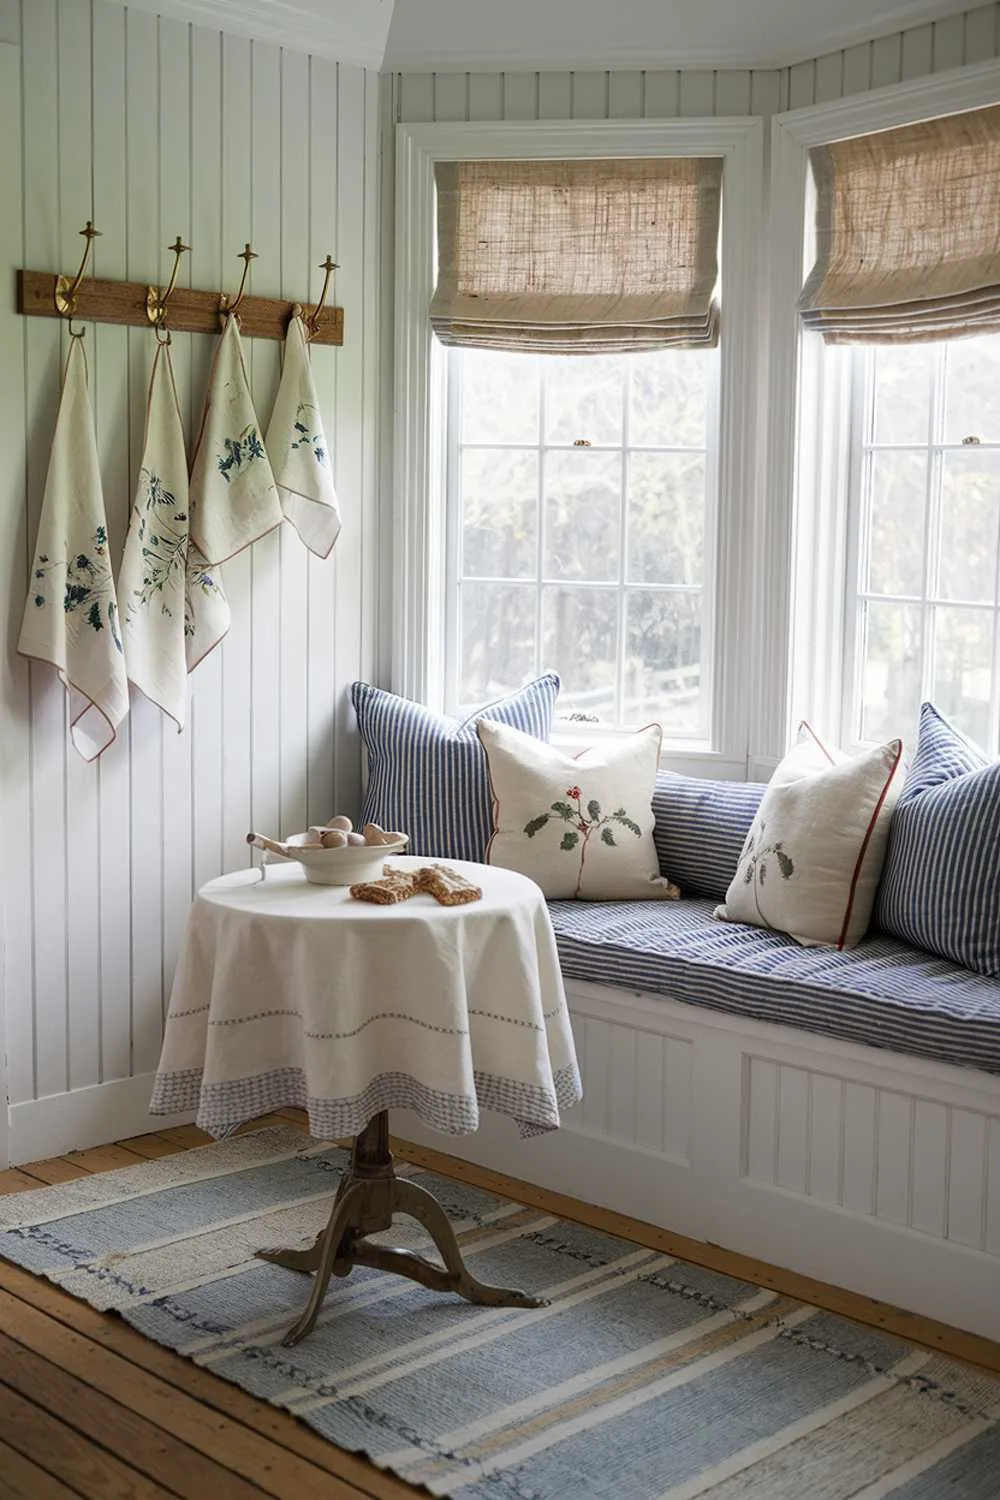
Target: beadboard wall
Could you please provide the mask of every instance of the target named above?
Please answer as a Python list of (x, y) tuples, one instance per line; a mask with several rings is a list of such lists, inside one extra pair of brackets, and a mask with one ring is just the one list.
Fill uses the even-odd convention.
[(1000, 4), (990, 4), (777, 70), (608, 70), (487, 73), (405, 73), (396, 76), (396, 118), (401, 122), (474, 120), (583, 119), (696, 117), (751, 114), (764, 115), (825, 102), (904, 80), (992, 59), (1000, 54)]
[[(2, 802), (4, 965), (11, 1157), (21, 1160), (147, 1128), (145, 1110), (179, 938), (194, 889), (219, 872), (246, 864), (246, 831), (293, 831), (358, 803), (360, 762), (347, 695), (352, 679), (372, 672), (376, 582), (375, 416), (377, 370), (379, 77), (362, 69), (199, 28), (105, 0), (22, 0), (19, 47), (0, 44), (0, 192), (7, 208), (0, 231), (4, 294), (0, 302), (0, 513), (3, 529)], [(224, 566), (233, 619), (229, 637), (194, 671), (189, 725), (181, 735), (138, 693), (119, 739), (95, 764), (86, 765), (67, 744), (65, 697), (52, 670), (14, 655), (55, 416), (66, 334), (58, 323), (15, 316), (13, 269), (74, 270), (83, 244), (77, 233), (89, 217), (99, 230), (93, 271), (104, 277), (165, 281), (171, 258), (164, 249), (178, 233), (193, 248), (180, 269), (185, 285), (235, 290), (245, 240), (256, 249), (251, 291), (305, 300), (320, 290), (319, 263), (330, 250), (338, 263), (335, 298), (345, 309), (345, 346), (313, 350), (313, 365), (333, 455), (345, 526), (330, 560), (316, 561), (287, 526)], [(141, 452), (153, 331), (90, 325), (86, 339), (112, 547), (119, 561)], [(174, 366), (189, 443), (195, 435), (214, 341), (206, 336), (175, 335)], [(279, 376), (281, 349), (276, 341), (246, 340), (256, 406), (267, 422)]]

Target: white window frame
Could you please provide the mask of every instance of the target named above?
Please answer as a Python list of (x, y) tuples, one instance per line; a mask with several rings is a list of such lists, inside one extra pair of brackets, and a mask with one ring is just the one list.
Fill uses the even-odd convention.
[(428, 312), (434, 281), (434, 164), (442, 160), (601, 158), (656, 156), (716, 156), (724, 159), (722, 234), (722, 298), (724, 327), (721, 352), (719, 411), (719, 489), (714, 658), (712, 665), (712, 746), (669, 749), (663, 761), (689, 771), (741, 778), (746, 775), (754, 598), (753, 544), (759, 457), (756, 436), (760, 382), (751, 375), (760, 351), (758, 262), (763, 172), (763, 124), (759, 117), (668, 121), (477, 122), (404, 125), (397, 126), (393, 526), (391, 683), (393, 690), (440, 708), (444, 691), (445, 506), (442, 432), (433, 430), (432, 411), (443, 360), (435, 357)]
[(768, 376), (767, 495), (761, 544), (772, 578), (764, 594), (760, 664), (774, 676), (774, 691), (756, 695), (752, 740), (773, 757), (782, 754), (797, 721), (805, 717), (824, 736), (839, 738), (846, 692), (845, 673), (854, 669), (845, 630), (849, 569), (856, 550), (849, 535), (852, 430), (850, 349), (824, 346), (818, 333), (802, 331), (796, 303), (806, 273), (808, 154), (811, 147), (1000, 102), (1000, 61), (991, 61), (773, 117), (771, 132), (770, 239), (770, 352)]

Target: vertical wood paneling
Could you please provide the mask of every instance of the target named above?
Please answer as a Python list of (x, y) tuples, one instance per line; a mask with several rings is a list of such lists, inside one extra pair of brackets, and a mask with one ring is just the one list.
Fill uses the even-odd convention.
[(845, 1092), (843, 1206), (860, 1213), (870, 1214), (874, 1211), (875, 1191), (876, 1091), (868, 1086), (848, 1083)]
[(845, 97), (854, 94), (867, 91), (871, 85), (871, 43), (868, 42), (845, 49), (843, 56), (843, 92)]
[(747, 1177), (763, 1183), (772, 1183), (776, 1180), (778, 1143), (778, 1066), (764, 1059), (750, 1058), (747, 1074), (747, 1085), (749, 1096), (746, 1102), (747, 1116), (745, 1155)]
[[(251, 788), (252, 738), (252, 644), (249, 626), (251, 597), (252, 557), (246, 550), (224, 565), (223, 577), (232, 615), (232, 626), (221, 648), (222, 696), (222, 863), (227, 870), (247, 862), (245, 836), (254, 824)], [(218, 271), (220, 287), (231, 287), (240, 247), (253, 234), (252, 213), (253, 100), (251, 90), (251, 43), (228, 35), (222, 38), (221, 118), (222, 136), (221, 168), (218, 185), (221, 213)], [(196, 692), (200, 693), (201, 665), (195, 670)]]
[(587, 1129), (606, 1134), (608, 1126), (608, 1085), (610, 1038), (610, 1027), (606, 1022), (586, 1017), (582, 1028), (584, 1037), (582, 1069), (583, 1093), (583, 1122)]
[(680, 1160), (688, 1160), (690, 1152), (692, 1101), (692, 1070), (693, 1048), (691, 1043), (668, 1037), (664, 1039), (664, 1151)]
[(910, 1221), (913, 1228), (942, 1238), (946, 1230), (947, 1189), (948, 1113), (944, 1106), (929, 1101), (917, 1100), (914, 1106), (914, 1125), (911, 1170), (912, 1176)]
[[(33, 941), (34, 950), (33, 1091), (42, 1095), (62, 1092), (68, 1087), (67, 1058), (68, 1039), (66, 825), (66, 696), (50, 668), (34, 662), (30, 666), (31, 702), (31, 754)], [(24, 252), (27, 265), (60, 264), (58, 168), (58, 30), (55, 0), (40, 0), (24, 10), (22, 74), (25, 151), (31, 190), (24, 195)], [(30, 327), (26, 327), (25, 395), (28, 444), (27, 485), (29, 548), (34, 547), (57, 405), (63, 358), (62, 331), (58, 326)], [(18, 1080), (20, 1059), (12, 1064), (12, 1080)]]
[[(233, 189), (223, 181), (223, 102), (232, 79), (224, 74), (221, 35), (194, 27), (191, 40), (192, 77), (190, 163), (192, 261), (196, 253), (200, 282), (221, 288), (223, 256), (222, 229), (223, 206)], [(192, 881), (195, 890), (230, 864), (223, 854), (225, 824), (224, 777), (228, 777), (229, 744), (223, 761), (226, 656), (237, 649), (231, 639), (207, 656), (190, 676), (189, 731), (191, 766)], [(215, 341), (192, 338), (190, 431), (192, 448), (197, 438), (201, 407), (210, 371)], [(233, 864), (244, 862), (245, 852), (234, 828), (230, 843)]]
[[(193, 887), (248, 860), (244, 836), (254, 820), (269, 831), (289, 831), (330, 815), (335, 804), (357, 811), (360, 755), (345, 699), (350, 681), (372, 673), (375, 596), (377, 325), (379, 95), (374, 76), (102, 0), (32, 0), (24, 6), (20, 119), (30, 191), (22, 197), (16, 134), (4, 119), (2, 182), (6, 201), (24, 204), (4, 240), (6, 262), (56, 270), (76, 267), (87, 217), (104, 233), (94, 249), (98, 275), (162, 282), (171, 265), (166, 247), (178, 232), (194, 248), (181, 267), (182, 283), (232, 289), (240, 274), (239, 250), (248, 238), (260, 255), (252, 273), (255, 289), (307, 300), (319, 291), (318, 263), (329, 250), (342, 266), (334, 292), (347, 310), (345, 349), (313, 351), (316, 382), (336, 466), (345, 527), (332, 559), (313, 560), (292, 532), (277, 534), (224, 566), (233, 619), (229, 637), (192, 675), (189, 722), (182, 736), (138, 693), (118, 741), (91, 767), (67, 747), (65, 697), (50, 668), (11, 661), (4, 668), (4, 831), (26, 852), (4, 901), (9, 1087), (15, 1103), (150, 1070), (158, 1058), (165, 998)], [(13, 594), (3, 615), (19, 625), (55, 418), (65, 334), (59, 324), (17, 318), (0, 359), (18, 408), (4, 435), (13, 496), (2, 495)], [(103, 326), (86, 332), (112, 557), (119, 564), (140, 459), (153, 339), (150, 331)], [(173, 355), (183, 419), (193, 440), (215, 342), (183, 334), (174, 338)], [(280, 345), (246, 340), (259, 417), (266, 429), (279, 374)], [(8, 88), (0, 115), (18, 101)]]
[(476, 73), (469, 75), (468, 100), (468, 119), (494, 121), (502, 118), (504, 76), (500, 73)]
[(778, 1104), (779, 1119), (776, 1182), (779, 1186), (798, 1193), (804, 1193), (807, 1188), (807, 1167), (809, 1156), (809, 1074), (801, 1069), (781, 1065), (779, 1072)]
[(817, 1074), (811, 1078), (811, 1121), (809, 1167), (808, 1179), (810, 1195), (826, 1203), (839, 1204), (842, 1190), (843, 1100), (843, 1087), (840, 1079)]
[(876, 88), (899, 82), (902, 75), (902, 33), (878, 38), (872, 43), (871, 87)]
[(683, 117), (697, 118), (711, 116), (715, 111), (715, 74), (709, 70), (686, 70), (680, 74), (679, 103), (679, 114)]
[(630, 1143), (635, 1140), (637, 1127), (636, 1076), (637, 1034), (629, 1028), (614, 1025), (611, 1030), (609, 1064), (609, 1091), (608, 1114), (610, 1136)]
[[(27, 662), (14, 654), (14, 641), (20, 626), (16, 594), (12, 609), (0, 611), (0, 694), (6, 774), (0, 781), (0, 817), (8, 847), (23, 851), (20, 859), (5, 859), (0, 876), (4, 971), (0, 991), (0, 1024), (7, 1041), (7, 1086), (13, 1099), (30, 1098), (33, 1090), (32, 999), (33, 984), (32, 901), (33, 894), (30, 781), (31, 759), (29, 673)], [(16, 315), (11, 297), (0, 304), (0, 425), (11, 441), (0, 476), (0, 511), (7, 519), (7, 572), (17, 580), (27, 577), (30, 561), (24, 486), (25, 321)], [(6, 145), (0, 153), (0, 200), (10, 205), (21, 204), (21, 53), (16, 47), (0, 45), (0, 138)], [(23, 255), (23, 217), (12, 208), (0, 221), (0, 259), (12, 264)], [(0, 1106), (0, 1152), (6, 1148), (6, 1113)]]
[(816, 65), (815, 59), (794, 65), (789, 70), (789, 89), (788, 108), (793, 109), (811, 106), (815, 101)]
[(576, 119), (605, 119), (609, 117), (609, 74), (603, 70), (578, 70), (572, 74), (572, 117)]
[[(360, 507), (342, 481), (336, 442), (338, 435), (330, 415), (336, 411), (340, 353), (323, 347), (311, 350), (313, 375), (321, 408), (326, 415), (326, 436), (331, 445), (335, 477), (339, 487), (344, 534), (331, 558), (322, 560), (310, 555), (308, 562), (308, 799), (313, 818), (325, 822), (334, 815), (335, 705), (331, 684), (336, 680), (334, 580), (337, 552), (361, 521)], [(318, 295), (318, 267), (329, 251), (337, 263), (345, 261), (338, 234), (338, 67), (334, 62), (314, 57), (311, 66), (310, 106), (311, 128), (310, 270), (314, 296)], [(343, 302), (342, 284), (336, 282), (337, 300)]]
[[(569, 119), (571, 114), (572, 76), (569, 72), (543, 71), (537, 74), (537, 113), (539, 119)], [(508, 75), (508, 82), (516, 75)]]
[(901, 72), (904, 79), (909, 79), (925, 76), (933, 71), (933, 26), (929, 24), (911, 28), (902, 34)]
[(935, 72), (945, 71), (962, 65), (965, 59), (965, 19), (963, 15), (953, 15), (933, 23), (933, 68)]
[(998, 40), (998, 25), (1000, 25), (1000, 7), (994, 4), (988, 4), (966, 12), (964, 63), (969, 64), (985, 61), (997, 56)]
[(434, 120), (434, 77), (430, 74), (405, 74), (400, 76), (399, 103), (401, 120), (413, 122)]
[(663, 119), (677, 117), (679, 110), (680, 73), (675, 70), (650, 70), (645, 73), (644, 104), (644, 114), (646, 118)]
[(665, 1145), (664, 1113), (667, 1096), (664, 1064), (667, 1042), (665, 1038), (643, 1034), (637, 1050), (635, 1081), (636, 1106), (635, 1139), (639, 1146), (655, 1151), (663, 1150)]
[[(165, 246), (180, 232), (186, 244), (196, 244), (191, 229), (191, 26), (175, 20), (159, 19), (159, 225), (161, 242), (161, 275), (166, 257)], [(158, 715), (162, 760), (163, 937), (161, 953), (162, 991), (164, 1010), (192, 896), (192, 801), (190, 740), (164, 715)], [(171, 356), (182, 419), (190, 422), (193, 335), (174, 335)], [(192, 283), (192, 250), (180, 271), (186, 285)], [(147, 359), (151, 365), (154, 338), (147, 334)]]
[(952, 1113), (950, 1143), (949, 1178), (948, 1238), (973, 1248), (981, 1248), (984, 1236), (984, 1188), (986, 1180), (986, 1116), (956, 1108)]
[[(164, 979), (162, 968), (163, 910), (163, 769), (161, 712), (143, 695), (133, 692), (131, 703), (131, 882), (132, 1066), (137, 1073), (155, 1068), (161, 1038)], [(126, 94), (127, 274), (133, 281), (163, 273), (167, 232), (160, 221), (159, 184), (159, 44), (157, 17), (130, 9), (126, 25)], [(141, 464), (151, 350), (149, 330), (128, 329), (129, 467), (133, 487)], [(168, 235), (171, 241), (182, 225)]]
[(715, 93), (715, 113), (720, 116), (743, 116), (752, 112), (751, 101), (752, 74), (747, 70), (721, 70), (716, 74)]
[(531, 120), (537, 118), (539, 113), (539, 75), (533, 72), (525, 73), (510, 73), (504, 76), (501, 110), (501, 115), (496, 117), (511, 120)]
[(987, 1192), (985, 1248), (994, 1255), (1000, 1255), (1000, 1118), (994, 1116), (989, 1123), (987, 1146), (987, 1170), (986, 1174)]
[(464, 73), (443, 73), (434, 75), (434, 118), (439, 121), (463, 121), (468, 119), (468, 81), (469, 75)]
[(643, 117), (643, 89), (644, 75), (639, 71), (615, 70), (609, 75), (608, 92), (608, 118), (639, 119)]
[[(66, 893), (68, 913), (66, 959), (68, 1088), (96, 1084), (100, 1076), (99, 1040), (100, 1036), (99, 892), (90, 860), (79, 855), (87, 849), (99, 857), (99, 828), (98, 767), (72, 752), (66, 756)], [(91, 21), (89, 0), (62, 0), (58, 10), (58, 114), (60, 263), (69, 265), (78, 258), (81, 242), (78, 231), (93, 214), (90, 166), (92, 151), (92, 96), (90, 67)], [(97, 378), (93, 345), (87, 350), (92, 389)]]
[[(286, 525), (279, 534), (280, 578), (280, 721), (281, 745), (280, 826), (285, 831), (308, 826), (307, 792), (308, 762), (308, 662), (309, 554), (294, 531)], [(281, 56), (280, 123), (280, 279), (282, 296), (301, 299), (312, 283), (313, 269), (308, 230), (310, 182), (308, 153), (303, 161), (303, 142), (309, 142), (309, 57), (287, 52)]]
[(844, 54), (841, 50), (817, 58), (815, 67), (814, 103), (823, 103), (837, 99), (844, 95)]
[(908, 1224), (910, 1215), (910, 1152), (913, 1123), (912, 1116), (912, 1101), (904, 1095), (881, 1089), (878, 1095), (877, 1118), (877, 1178), (876, 1213), (878, 1217), (900, 1224)]
[[(343, 270), (337, 274), (342, 302), (360, 309), (353, 339), (346, 341), (338, 360), (338, 394), (336, 432), (336, 470), (338, 487), (347, 496), (361, 494), (364, 462), (362, 394), (365, 382), (366, 363), (375, 355), (366, 345), (361, 315), (365, 290), (364, 257), (364, 215), (352, 209), (364, 195), (365, 165), (361, 153), (340, 151), (338, 167), (338, 237)], [(358, 807), (360, 799), (360, 752), (349, 704), (349, 687), (360, 652), (365, 561), (363, 529), (360, 516), (335, 548), (334, 591), (338, 690), (329, 697), (336, 710), (334, 785), (334, 804), (338, 812)], [(365, 120), (366, 77), (362, 69), (341, 65), (339, 71), (338, 138), (343, 143)]]
[[(129, 911), (131, 895), (131, 844), (129, 819), (121, 814), (130, 802), (131, 718), (120, 725), (117, 738), (99, 760), (100, 1021), (100, 1080), (129, 1076), (131, 1064), (131, 932), (123, 914)], [(94, 222), (103, 235), (94, 245), (95, 274), (118, 280), (126, 276), (127, 198), (126, 171), (126, 17), (124, 9), (110, 0), (95, 0), (93, 19), (93, 146)], [(117, 572), (132, 504), (128, 411), (128, 331), (123, 327), (96, 324), (87, 334), (88, 343), (93, 337), (95, 418), (112, 557)]]

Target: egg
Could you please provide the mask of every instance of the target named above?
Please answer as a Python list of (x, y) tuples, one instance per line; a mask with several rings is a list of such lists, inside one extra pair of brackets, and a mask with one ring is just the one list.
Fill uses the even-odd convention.
[(353, 847), (364, 846), (366, 842), (363, 834), (351, 831), (346, 834), (347, 844)]
[(327, 826), (332, 829), (336, 829), (344, 832), (348, 834), (353, 830), (353, 823), (349, 817), (342, 815), (338, 815), (331, 819)]

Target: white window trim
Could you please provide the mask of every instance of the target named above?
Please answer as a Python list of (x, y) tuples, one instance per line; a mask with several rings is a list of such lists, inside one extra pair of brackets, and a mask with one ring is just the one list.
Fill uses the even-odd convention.
[[(848, 560), (846, 529), (849, 419), (844, 365), (815, 333), (802, 333), (796, 303), (804, 277), (808, 151), (814, 146), (1000, 102), (1000, 60), (886, 87), (863, 95), (774, 116), (771, 129), (770, 239), (768, 250), (770, 317), (766, 505), (762, 515), (760, 545), (768, 567), (769, 585), (762, 593), (759, 684), (767, 674), (774, 684), (769, 692), (755, 692), (751, 741), (767, 758), (782, 754), (797, 719), (805, 717), (823, 734), (838, 737), (843, 703), (842, 633)], [(819, 431), (814, 416), (822, 408), (826, 423)]]
[(709, 155), (723, 157), (722, 296), (725, 322), (720, 377), (719, 521), (713, 706), (714, 748), (710, 751), (670, 751), (665, 760), (702, 773), (742, 777), (746, 775), (754, 598), (752, 554), (759, 456), (757, 448), (759, 381), (748, 377), (759, 352), (758, 244), (760, 240), (763, 167), (763, 122), (758, 118), (667, 121), (479, 122), (397, 126), (393, 525), (391, 686), (397, 692), (440, 707), (444, 673), (440, 622), (444, 587), (444, 506), (433, 503), (440, 492), (440, 444), (431, 428), (433, 361), (428, 310), (434, 282), (434, 165), (438, 160)]

